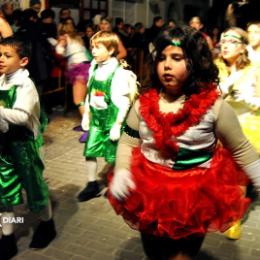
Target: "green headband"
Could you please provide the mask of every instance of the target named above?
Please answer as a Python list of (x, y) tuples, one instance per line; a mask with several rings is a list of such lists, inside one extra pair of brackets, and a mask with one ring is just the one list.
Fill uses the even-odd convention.
[(239, 36), (238, 36), (231, 34), (224, 34), (223, 37), (226, 38), (224, 37), (229, 37), (237, 39), (241, 41), (243, 39)]
[(174, 38), (171, 42), (173, 46), (180, 47), (181, 46), (181, 42), (178, 40), (174, 40)]

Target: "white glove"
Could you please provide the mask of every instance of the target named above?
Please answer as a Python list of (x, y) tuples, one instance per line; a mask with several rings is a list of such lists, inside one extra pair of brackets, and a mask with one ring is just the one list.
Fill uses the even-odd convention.
[(86, 111), (83, 115), (81, 123), (81, 126), (84, 131), (88, 131), (89, 129), (89, 113), (87, 112)]
[(259, 159), (255, 161), (246, 166), (243, 167), (247, 175), (251, 180), (259, 196), (260, 196), (260, 159)]
[(115, 141), (119, 140), (119, 139), (121, 135), (121, 124), (115, 123), (110, 130), (110, 132), (109, 136), (110, 140)]
[(9, 130), (9, 125), (7, 121), (1, 118), (0, 121), (0, 132), (5, 133)]
[(112, 196), (119, 200), (123, 199), (129, 195), (130, 188), (132, 190), (134, 190), (136, 186), (132, 179), (131, 174), (128, 170), (124, 169), (118, 169), (114, 174), (111, 184), (110, 189)]

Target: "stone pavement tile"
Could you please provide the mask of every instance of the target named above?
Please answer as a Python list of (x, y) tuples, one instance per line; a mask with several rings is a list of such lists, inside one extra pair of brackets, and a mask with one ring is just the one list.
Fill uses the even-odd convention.
[(50, 260), (54, 259), (53, 257), (49, 256), (42, 255), (40, 251), (38, 252), (40, 253), (33, 252), (32, 250), (30, 251), (29, 251), (23, 254), (16, 256), (18, 257), (11, 258), (14, 260)]
[(96, 252), (96, 250), (95, 249), (90, 247), (89, 245), (85, 244), (77, 244), (71, 243), (65, 248), (63, 249), (67, 252), (73, 252), (73, 255), (78, 255), (82, 257), (86, 257), (91, 258)]
[(259, 260), (259, 257), (252, 256), (246, 255), (238, 255), (240, 256), (236, 259), (233, 260)]
[(89, 260), (92, 259), (86, 256), (84, 257), (77, 255), (73, 255), (75, 256), (71, 256), (73, 257), (69, 259), (72, 260)]
[(64, 251), (64, 249), (58, 249), (51, 246), (50, 246), (44, 250), (42, 254), (49, 257), (53, 259), (58, 259), (63, 260), (71, 258), (73, 254), (68, 252)]
[(260, 260), (260, 249), (258, 248), (256, 249), (252, 249), (251, 251), (251, 255), (259, 258)]

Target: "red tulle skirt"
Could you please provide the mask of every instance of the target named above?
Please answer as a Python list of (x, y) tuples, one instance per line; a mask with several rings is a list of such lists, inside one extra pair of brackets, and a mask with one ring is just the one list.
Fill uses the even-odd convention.
[(248, 180), (244, 173), (235, 163), (229, 152), (222, 147), (217, 149), (213, 157), (210, 168), (204, 168), (196, 167), (186, 170), (174, 170), (148, 161), (142, 154), (140, 148), (133, 150), (131, 170), (136, 187), (124, 201), (120, 201), (116, 199), (108, 191), (108, 197), (110, 202), (117, 213), (122, 215), (125, 220), (131, 227), (140, 231), (157, 236), (166, 236), (174, 239), (178, 239), (192, 235), (204, 235), (208, 232), (219, 231), (223, 232), (229, 228), (234, 222), (242, 218), (249, 205), (250, 200), (244, 197), (244, 194), (239, 185), (246, 185)]

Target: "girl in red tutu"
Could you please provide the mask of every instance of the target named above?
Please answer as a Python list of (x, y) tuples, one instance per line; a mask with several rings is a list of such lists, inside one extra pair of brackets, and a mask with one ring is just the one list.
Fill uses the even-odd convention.
[(114, 174), (109, 185), (108, 197), (116, 212), (122, 215), (125, 220), (131, 227), (140, 231), (145, 252), (150, 259), (192, 259), (196, 257), (207, 232), (219, 231), (223, 232), (243, 216), (249, 205), (250, 201), (244, 197), (240, 185), (246, 185), (249, 178), (260, 192), (260, 161), (258, 156), (243, 134), (235, 113), (227, 103), (222, 100), (217, 89), (218, 79), (218, 71), (212, 60), (211, 54), (207, 44), (202, 34), (194, 29), (185, 26), (164, 31), (156, 42), (156, 52), (153, 71), (149, 88), (145, 89), (130, 111), (127, 120), (127, 124), (119, 143)]

